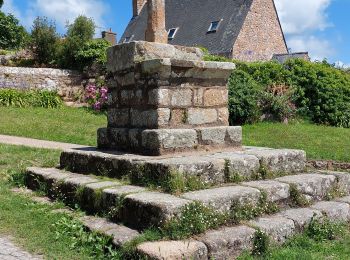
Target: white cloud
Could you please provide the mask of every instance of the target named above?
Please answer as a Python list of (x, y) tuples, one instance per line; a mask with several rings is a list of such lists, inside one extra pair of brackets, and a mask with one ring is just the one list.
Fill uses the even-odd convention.
[(107, 10), (106, 4), (99, 0), (49, 0), (36, 0), (32, 5), (32, 9), (37, 11), (42, 15), (47, 16), (48, 18), (56, 20), (57, 26), (64, 27), (68, 22), (72, 23), (77, 16), (82, 15), (93, 18), (95, 22), (98, 27), (106, 27), (103, 17)]
[(287, 39), (287, 43), (292, 52), (308, 51), (312, 59), (317, 60), (322, 60), (331, 56), (336, 52), (330, 41), (321, 37), (317, 36), (317, 32), (322, 31), (328, 27), (332, 26), (332, 23), (328, 20), (327, 9), (334, 0), (275, 0), (283, 29)]
[(4, 3), (3, 8), (2, 6), (2, 11), (5, 13), (10, 13), (12, 14), (19, 19), (21, 19), (21, 13), (17, 7), (13, 4), (13, 0), (5, 0)]
[(3, 11), (7, 13), (11, 13), (15, 15), (27, 29), (30, 29), (36, 16), (45, 16), (52, 20), (54, 20), (61, 31), (65, 31), (64, 29), (68, 21), (71, 24), (77, 16), (82, 15), (93, 18), (97, 27), (97, 34), (100, 30), (98, 29), (105, 29), (106, 25), (104, 20), (104, 16), (108, 10), (108, 5), (101, 0), (35, 0), (30, 3), (26, 11), (21, 13), (19, 9), (15, 5), (13, 0), (5, 0), (4, 2)]
[(341, 61), (336, 61), (335, 64), (336, 67), (346, 69), (350, 68), (350, 64), (347, 64)]
[(293, 36), (288, 39), (288, 46), (291, 48), (292, 52), (308, 51), (309, 52), (312, 59), (317, 60), (322, 60), (333, 55), (335, 51), (331, 44), (328, 40), (324, 39), (321, 39), (311, 35), (310, 36), (306, 36), (300, 35), (302, 36)]
[(323, 30), (332, 25), (328, 20), (327, 12), (326, 11), (330, 4), (332, 0), (276, 0), (276, 5), (278, 10), (282, 25), (286, 34), (298, 34), (302, 33), (306, 31), (319, 30)]

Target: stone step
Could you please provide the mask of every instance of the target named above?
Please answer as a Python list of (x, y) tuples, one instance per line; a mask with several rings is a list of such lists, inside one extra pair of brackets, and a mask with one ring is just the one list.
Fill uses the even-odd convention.
[[(226, 214), (232, 212), (232, 206), (237, 204), (248, 205), (252, 207), (259, 206), (263, 197), (266, 202), (273, 202), (278, 204), (281, 209), (288, 206), (291, 199), (290, 190), (292, 184), (303, 195), (307, 195), (310, 202), (327, 198), (332, 191), (339, 186), (337, 180), (345, 180), (344, 173), (337, 173), (338, 177), (330, 174), (310, 173), (283, 177), (272, 180), (245, 182), (238, 185), (225, 186), (184, 193), (177, 196), (150, 190), (142, 187), (123, 184), (119, 181), (100, 178), (92, 175), (87, 176), (53, 168), (46, 169), (38, 168), (27, 168), (26, 181), (28, 187), (36, 190), (43, 189), (53, 198), (62, 199), (68, 203), (76, 204), (89, 213), (107, 214), (114, 222), (122, 222), (133, 228), (142, 229), (154, 226), (161, 226), (175, 216), (179, 216), (185, 205), (196, 201), (208, 206), (218, 212)], [(346, 182), (341, 184), (350, 187)], [(345, 194), (349, 194), (349, 188)]]
[(244, 150), (237, 150), (227, 149), (222, 152), (201, 152), (169, 156), (159, 156), (155, 157), (127, 154), (119, 152), (105, 152), (91, 148), (62, 151), (60, 162), (61, 169), (66, 169), (76, 173), (91, 174), (106, 176), (114, 178), (121, 178), (127, 176), (134, 178), (149, 178), (160, 183), (169, 175), (175, 173), (179, 173), (186, 177), (191, 177), (196, 179), (206, 185), (217, 185), (232, 181), (231, 178), (242, 180), (252, 180), (265, 175), (289, 175), (303, 172), (305, 170), (306, 160), (305, 152), (300, 150), (274, 149), (254, 147), (244, 147)]
[(137, 238), (141, 234), (137, 231), (129, 228), (125, 226), (113, 223), (104, 218), (97, 217), (91, 216), (85, 216), (79, 219), (83, 224), (89, 231), (112, 237), (112, 242), (115, 247), (120, 248), (125, 244)]
[(307, 208), (289, 209), (274, 215), (262, 217), (249, 221), (246, 225), (242, 225), (231, 227), (225, 227), (215, 230), (211, 230), (200, 236), (196, 236), (195, 240), (175, 241), (165, 241), (149, 242), (141, 244), (137, 247), (140, 254), (148, 259), (214, 259), (218, 260), (231, 259), (235, 259), (244, 251), (252, 251), (256, 232), (259, 230), (263, 232), (269, 237), (273, 244), (278, 244), (282, 245), (287, 239), (305, 230), (313, 218), (320, 219), (326, 217), (332, 222), (338, 223), (350, 220), (350, 197), (346, 197), (339, 200), (347, 202), (327, 201), (319, 202)]

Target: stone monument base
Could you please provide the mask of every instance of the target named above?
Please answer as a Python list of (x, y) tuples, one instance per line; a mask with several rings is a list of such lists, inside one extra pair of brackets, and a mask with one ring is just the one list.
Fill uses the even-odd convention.
[(98, 130), (98, 147), (101, 149), (107, 149), (125, 151), (147, 155), (162, 155), (181, 152), (212, 151), (222, 150), (226, 148), (235, 149), (241, 149), (242, 143), (242, 128), (238, 126), (237, 127), (227, 126), (223, 126), (219, 127), (209, 127), (185, 129), (139, 129), (117, 128), (102, 128)]

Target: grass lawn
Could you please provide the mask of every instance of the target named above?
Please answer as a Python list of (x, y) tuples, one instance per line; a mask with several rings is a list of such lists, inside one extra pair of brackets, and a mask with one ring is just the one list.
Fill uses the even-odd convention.
[[(0, 107), (0, 134), (5, 134), (72, 143), (96, 146), (96, 130), (101, 127), (105, 127), (107, 123), (105, 114), (96, 114), (84, 108), (72, 108), (66, 107), (59, 109), (27, 108), (14, 108)], [(292, 123), (287, 125), (279, 123), (260, 123), (252, 125), (247, 125), (243, 127), (244, 145), (272, 147), (273, 148), (294, 148), (306, 150), (309, 159), (324, 159), (350, 162), (350, 129), (345, 129), (311, 124), (306, 122)]]
[(54, 225), (60, 220), (65, 217), (64, 214), (54, 214), (50, 211), (61, 206), (59, 204), (52, 206), (38, 204), (33, 202), (27, 197), (15, 194), (10, 191), (10, 186), (7, 180), (11, 174), (17, 173), (28, 166), (53, 166), (57, 165), (60, 152), (41, 149), (34, 149), (18, 146), (0, 145), (0, 235), (4, 236), (9, 235), (14, 238), (14, 241), (29, 251), (36, 254), (43, 254), (48, 259), (90, 259), (91, 253), (88, 248), (83, 247), (78, 250), (71, 248), (71, 239), (69, 235), (61, 236), (59, 240), (56, 239), (56, 231)]
[(107, 120), (105, 114), (97, 114), (85, 108), (77, 108), (63, 107), (59, 109), (31, 108), (22, 108), (0, 107), (0, 134), (20, 136), (46, 140), (58, 141), (63, 142), (95, 146), (96, 144), (96, 132), (98, 128), (107, 126)]
[(335, 160), (339, 161), (350, 162), (350, 129), (331, 127), (302, 122), (300, 123), (291, 123), (287, 125), (279, 123), (260, 123), (252, 125), (247, 125), (243, 127), (243, 137), (245, 145), (270, 147), (273, 148), (293, 148), (305, 150), (309, 159), (316, 159)]

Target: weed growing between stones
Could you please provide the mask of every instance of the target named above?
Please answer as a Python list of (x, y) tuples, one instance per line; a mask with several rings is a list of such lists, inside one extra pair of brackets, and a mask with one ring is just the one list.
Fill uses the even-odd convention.
[(66, 195), (61, 191), (61, 187), (63, 186), (64, 182), (62, 181), (56, 181), (52, 184), (51, 189), (49, 192), (51, 197), (56, 200), (59, 201), (66, 203), (68, 202), (68, 199)]
[(107, 213), (108, 218), (113, 221), (119, 221), (121, 218), (121, 216), (120, 216), (124, 206), (124, 202), (126, 194), (122, 196), (118, 197), (115, 202), (114, 206), (109, 209)]
[(267, 165), (266, 165), (263, 163), (261, 163), (258, 172), (252, 175), (251, 179), (254, 180), (263, 180), (274, 179), (280, 177), (284, 177), (282, 176), (290, 175), (288, 173), (280, 171), (281, 172), (274, 172), (268, 169)]
[(230, 161), (226, 159), (225, 158), (224, 172), (225, 182), (228, 183), (239, 183), (244, 181), (245, 180), (240, 174), (236, 172), (231, 170), (230, 163)]
[(312, 219), (306, 230), (306, 235), (311, 238), (317, 241), (335, 240), (336, 238), (341, 237), (342, 237), (345, 232), (345, 228), (347, 226), (343, 223), (337, 223), (331, 222), (329, 218), (325, 217), (321, 218), (323, 219), (316, 218), (316, 214)]
[(339, 180), (337, 177), (336, 184), (334, 185), (332, 185), (331, 189), (327, 193), (325, 197), (326, 200), (334, 200), (332, 199), (343, 197), (347, 195), (348, 194), (346, 190), (342, 187), (341, 186), (339, 182)]
[[(190, 191), (205, 189), (210, 187), (210, 185), (202, 181), (199, 177), (187, 175), (176, 170), (162, 169), (153, 170), (148, 169), (143, 165), (138, 165), (135, 170), (133, 170), (128, 174), (129, 178), (131, 184), (143, 186), (169, 193), (174, 194), (179, 194)], [(163, 174), (156, 174), (160, 172)]]
[(162, 182), (160, 186), (161, 186), (163, 191), (168, 192), (172, 194), (180, 194), (185, 192), (204, 189), (209, 187), (209, 185), (200, 180), (200, 178), (196, 176), (187, 176), (177, 171), (172, 170), (165, 178)]
[(159, 229), (152, 228), (150, 229), (144, 230), (142, 234), (136, 238), (131, 241), (124, 244), (122, 248), (119, 251), (120, 255), (120, 259), (147, 259), (139, 254), (136, 249), (139, 244), (147, 242), (157, 241), (162, 239), (164, 237)]
[(307, 199), (305, 195), (300, 192), (295, 184), (290, 184), (290, 197), (291, 203), (290, 203), (292, 207), (305, 207), (309, 206), (311, 202)]
[(261, 194), (259, 200), (257, 204), (252, 203), (240, 202), (237, 201), (232, 204), (230, 211), (230, 219), (234, 224), (238, 224), (242, 221), (249, 220), (253, 219), (264, 214), (273, 214), (279, 211), (279, 207), (276, 203), (269, 201), (268, 201), (266, 192), (261, 192)]
[(164, 236), (169, 238), (177, 240), (186, 238), (199, 234), (204, 233), (206, 230), (218, 228), (228, 222), (229, 216), (225, 214), (219, 213), (210, 207), (206, 206), (201, 203), (197, 202), (193, 202), (183, 207), (179, 217), (176, 217), (171, 220), (161, 229)]
[(16, 187), (25, 187), (26, 181), (26, 175), (24, 170), (8, 170), (9, 178), (8, 180), (10, 184)]
[(113, 248), (112, 238), (104, 235), (99, 234), (95, 232), (90, 232), (86, 231), (82, 223), (72, 218), (66, 217), (62, 217), (59, 221), (54, 224), (56, 231), (56, 240), (59, 240), (62, 236), (70, 237), (70, 246), (72, 249), (76, 249), (89, 247), (94, 254), (93, 257), (97, 259), (122, 259), (119, 252)]
[(254, 256), (258, 256), (262, 257), (267, 254), (268, 251), (270, 246), (270, 240), (267, 234), (259, 229), (255, 232), (253, 243), (253, 248), (252, 253)]

